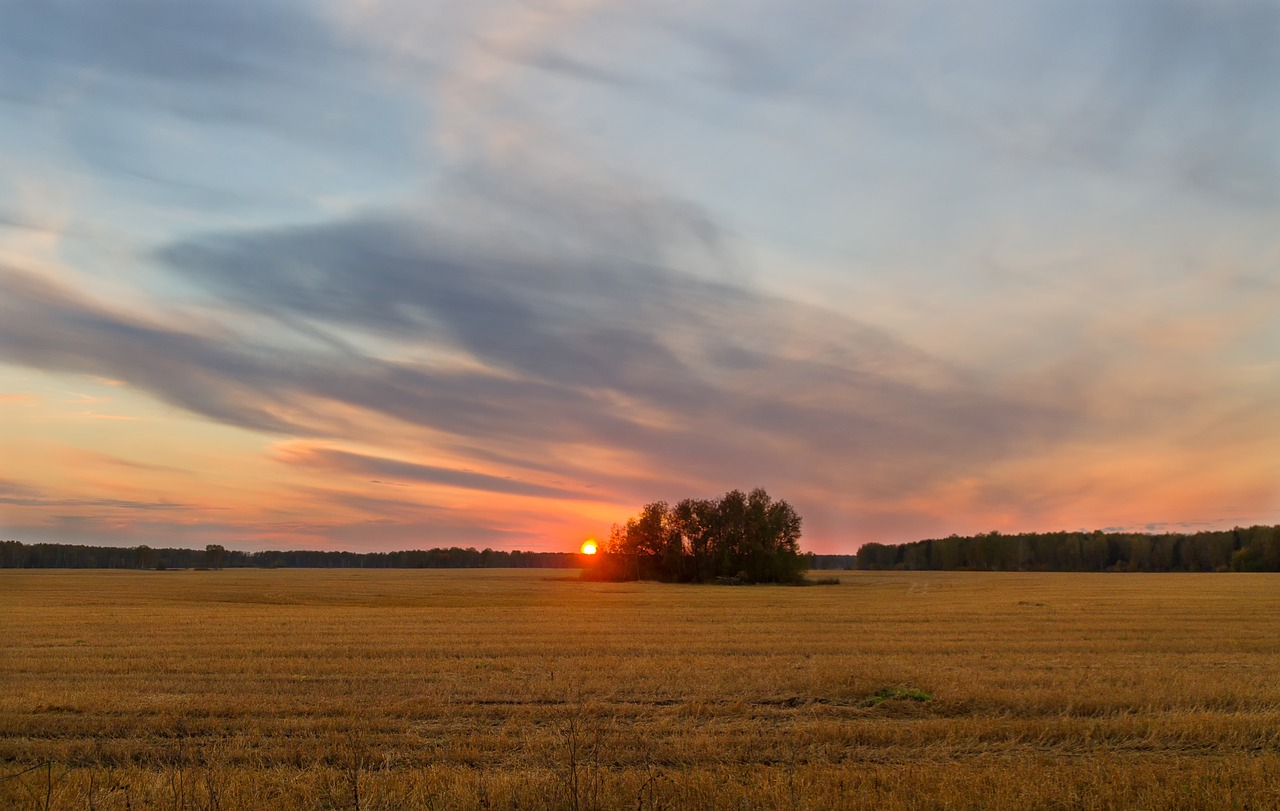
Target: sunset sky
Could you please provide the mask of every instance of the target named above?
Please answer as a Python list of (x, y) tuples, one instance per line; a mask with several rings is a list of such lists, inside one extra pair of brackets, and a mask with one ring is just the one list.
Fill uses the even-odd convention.
[(546, 2), (52, 0), (9, 5), (0, 28), (0, 539), (136, 545), (383, 550), (452, 545), (568, 551), (651, 502), (762, 486), (804, 516), (804, 548), (827, 553), (959, 532), (1115, 528), (1182, 530), (1280, 521), (1280, 4), (1223, 0), (1004, 2), (693, 1)]

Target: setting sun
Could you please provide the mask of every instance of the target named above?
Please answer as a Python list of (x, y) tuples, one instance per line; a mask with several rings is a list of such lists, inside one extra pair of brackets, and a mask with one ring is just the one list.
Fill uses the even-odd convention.
[(585, 555), (594, 555), (597, 551), (597, 545), (595, 540), (589, 538), (581, 545), (581, 553)]

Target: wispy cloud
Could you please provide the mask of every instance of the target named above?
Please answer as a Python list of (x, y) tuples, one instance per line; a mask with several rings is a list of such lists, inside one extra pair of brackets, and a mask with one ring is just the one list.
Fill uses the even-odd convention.
[(569, 490), (537, 484), (508, 477), (484, 474), (469, 470), (417, 463), (326, 448), (289, 446), (281, 449), (279, 456), (285, 463), (319, 468), (355, 476), (379, 476), (399, 481), (423, 482), (495, 494), (565, 499), (579, 499), (585, 496)]

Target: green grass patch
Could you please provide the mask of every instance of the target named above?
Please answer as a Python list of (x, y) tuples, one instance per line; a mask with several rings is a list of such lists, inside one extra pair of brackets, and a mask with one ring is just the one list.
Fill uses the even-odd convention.
[(887, 687), (880, 690), (868, 701), (868, 706), (875, 706), (890, 700), (904, 700), (920, 702), (928, 702), (934, 699), (933, 695), (925, 691), (912, 688)]

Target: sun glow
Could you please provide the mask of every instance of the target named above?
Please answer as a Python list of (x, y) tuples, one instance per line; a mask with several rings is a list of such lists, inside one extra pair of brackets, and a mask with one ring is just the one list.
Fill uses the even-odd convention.
[(589, 537), (581, 546), (581, 553), (585, 555), (594, 555), (597, 551), (597, 544), (595, 540)]

